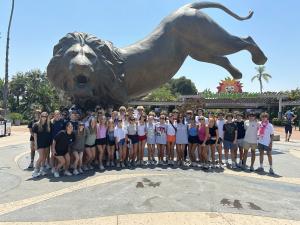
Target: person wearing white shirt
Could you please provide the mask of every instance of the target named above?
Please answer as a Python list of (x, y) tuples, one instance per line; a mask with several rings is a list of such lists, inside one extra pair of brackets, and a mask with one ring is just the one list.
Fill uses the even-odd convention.
[(224, 135), (224, 132), (223, 127), (225, 123), (224, 114), (223, 112), (219, 112), (218, 114), (218, 118), (216, 122), (217, 128), (218, 126), (219, 138), (217, 142), (217, 147), (219, 159), (218, 164), (219, 162), (219, 167), (222, 167), (223, 164), (222, 159), (222, 147)]
[(127, 131), (123, 126), (123, 122), (121, 117), (119, 117), (117, 122), (117, 126), (115, 128), (114, 132), (115, 142), (117, 147), (119, 151), (119, 162), (117, 163), (117, 167), (121, 167), (120, 166), (124, 168), (125, 166), (124, 162), (126, 158), (126, 151), (127, 135)]
[(267, 113), (262, 113), (260, 117), (261, 117), (261, 123), (259, 127), (258, 134), (258, 148), (260, 152), (260, 167), (255, 171), (260, 172), (264, 172), (263, 163), (264, 155), (264, 151), (268, 152), (267, 153), (269, 164), (270, 166), (269, 173), (274, 176), (274, 172), (272, 166), (272, 141), (274, 134), (274, 130), (273, 126), (269, 121), (269, 114)]
[(254, 167), (253, 167), (255, 160), (255, 153), (257, 146), (257, 137), (258, 139), (257, 133), (260, 125), (256, 119), (256, 117), (254, 113), (250, 113), (248, 116), (248, 120), (246, 120), (244, 125), (246, 131), (245, 132), (244, 142), (243, 145), (244, 151), (243, 160), (243, 164), (242, 168), (245, 169), (247, 168), (246, 161), (247, 161), (248, 153), (249, 149), (251, 149), (251, 162), (250, 171), (252, 172), (254, 171)]

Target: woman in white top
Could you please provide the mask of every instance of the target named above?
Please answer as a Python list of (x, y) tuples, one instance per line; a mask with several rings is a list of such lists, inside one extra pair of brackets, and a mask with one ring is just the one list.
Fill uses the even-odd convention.
[(139, 119), (137, 130), (138, 131), (139, 147), (138, 145), (137, 165), (144, 165), (143, 156), (144, 158), (144, 150), (147, 138), (146, 127), (146, 114), (142, 114)]
[(169, 119), (167, 125), (167, 150), (166, 154), (167, 160), (168, 165), (174, 165), (174, 148), (176, 141), (176, 132), (177, 130), (176, 125), (174, 120), (174, 116), (171, 112), (169, 115)]

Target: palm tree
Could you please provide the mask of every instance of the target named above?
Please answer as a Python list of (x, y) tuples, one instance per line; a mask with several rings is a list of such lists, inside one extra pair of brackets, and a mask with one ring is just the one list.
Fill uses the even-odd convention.
[(4, 116), (6, 116), (7, 111), (7, 107), (8, 89), (8, 63), (9, 47), (10, 35), (10, 31), (12, 20), (12, 18), (14, 10), (14, 0), (12, 0), (12, 5), (9, 22), (7, 34), (6, 50), (5, 67), (5, 79), (4, 83), (3, 100)]
[(257, 70), (258, 74), (252, 77), (251, 81), (253, 82), (256, 78), (259, 81), (260, 85), (260, 91), (262, 95), (263, 86), (262, 81), (263, 80), (267, 82), (268, 82), (271, 77), (272, 79), (272, 76), (265, 72), (265, 66), (259, 66), (255, 68)]

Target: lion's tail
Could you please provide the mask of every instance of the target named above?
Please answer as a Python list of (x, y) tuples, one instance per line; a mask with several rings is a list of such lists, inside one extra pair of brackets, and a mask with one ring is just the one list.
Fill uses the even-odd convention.
[(189, 5), (189, 6), (198, 10), (205, 8), (218, 8), (224, 11), (233, 17), (240, 21), (250, 19), (253, 15), (253, 11), (250, 11), (248, 16), (244, 17), (241, 17), (230, 10), (221, 4), (212, 2), (196, 2)]

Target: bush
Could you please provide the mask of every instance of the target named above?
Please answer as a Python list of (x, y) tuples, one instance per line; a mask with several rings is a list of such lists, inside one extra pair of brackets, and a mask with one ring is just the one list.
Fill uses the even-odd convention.
[(273, 118), (272, 120), (272, 124), (276, 126), (284, 126), (286, 122), (285, 120), (277, 118)]
[(23, 115), (19, 113), (10, 113), (9, 118), (14, 121), (19, 120), (21, 121), (23, 119)]

